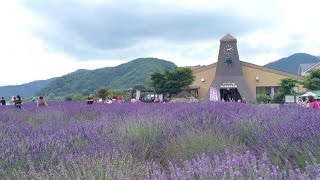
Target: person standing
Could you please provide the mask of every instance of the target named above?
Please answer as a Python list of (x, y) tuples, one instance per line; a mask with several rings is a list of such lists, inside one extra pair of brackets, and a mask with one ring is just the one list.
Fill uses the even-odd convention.
[(309, 103), (308, 107), (312, 107), (311, 108), (320, 110), (320, 104), (319, 103), (313, 96), (309, 95), (308, 98)]
[(4, 106), (6, 105), (6, 101), (3, 96), (1, 99), (1, 105), (5, 105)]
[(14, 105), (14, 103), (16, 99), (16, 98), (17, 97), (13, 96), (12, 95), (11, 102), (10, 101), (11, 105)]
[(87, 98), (87, 104), (93, 104), (94, 101), (93, 96), (91, 93)]
[(14, 100), (14, 103), (15, 107), (21, 109), (22, 100), (21, 99), (20, 95), (17, 95)]

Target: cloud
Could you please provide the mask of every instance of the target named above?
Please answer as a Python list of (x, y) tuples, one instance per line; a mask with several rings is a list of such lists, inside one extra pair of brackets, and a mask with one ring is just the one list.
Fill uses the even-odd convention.
[[(227, 32), (237, 38), (240, 60), (262, 65), (297, 52), (303, 52), (319, 56), (320, 43), (319, 34), (320, 26), (315, 22), (320, 4), (317, 0), (301, 1), (287, 1), (267, 0), (263, 1), (247, 0), (181, 0), (177, 1), (167, 0), (47, 0), (11, 0), (2, 2), (0, 9), (0, 20), (1, 24), (0, 33), (0, 56), (3, 74), (9, 75), (5, 78), (1, 78), (0, 85), (19, 84), (63, 75), (79, 69), (92, 69), (118, 65), (139, 57), (156, 57), (171, 61), (180, 66), (207, 65), (217, 61), (219, 46), (219, 41)], [(19, 78), (12, 75), (13, 71), (19, 71)]]
[(159, 49), (170, 47), (170, 43), (178, 46), (190, 43), (204, 42), (205, 43), (209, 41), (214, 42), (225, 34), (234, 32), (238, 36), (245, 35), (256, 29), (258, 29), (272, 25), (273, 21), (266, 21), (258, 19), (254, 16), (244, 17), (239, 10), (231, 7), (223, 7), (212, 9), (196, 8), (184, 7), (179, 4), (170, 5), (166, 3), (141, 1), (95, 1), (91, 3), (88, 1), (76, 1), (34, 0), (25, 2), (25, 6), (37, 16), (42, 17), (43, 26), (33, 27), (33, 32), (34, 36), (39, 37), (45, 42), (49, 50), (54, 51), (62, 52), (82, 60), (101, 58), (118, 58), (123, 53), (130, 52), (136, 54), (142, 53), (149, 54), (153, 54), (154, 48), (148, 48), (144, 46), (143, 51), (138, 47), (142, 47), (145, 42), (152, 42), (157, 45)]

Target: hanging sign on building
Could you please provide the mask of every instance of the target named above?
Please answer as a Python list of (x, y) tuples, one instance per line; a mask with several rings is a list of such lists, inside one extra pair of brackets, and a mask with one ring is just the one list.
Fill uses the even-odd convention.
[(209, 100), (212, 101), (218, 101), (218, 92), (217, 88), (211, 87), (210, 88), (210, 96)]
[(237, 88), (237, 85), (234, 83), (223, 83), (221, 86), (221, 88)]

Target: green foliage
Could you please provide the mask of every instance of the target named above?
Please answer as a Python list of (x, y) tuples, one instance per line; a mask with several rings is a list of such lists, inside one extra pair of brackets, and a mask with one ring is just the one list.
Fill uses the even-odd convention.
[(294, 94), (294, 92), (293, 88), (295, 87), (298, 82), (297, 80), (289, 78), (284, 78), (286, 79), (281, 79), (279, 91), (283, 94), (286, 95)]
[(73, 99), (72, 100), (72, 95), (70, 94), (66, 94), (68, 95), (64, 96), (64, 100), (67, 101), (72, 101)]
[(147, 124), (140, 124), (136, 123), (138, 124), (129, 124), (131, 125), (126, 124), (122, 130), (122, 134), (124, 135), (125, 134), (130, 138), (141, 139), (141, 138), (148, 142), (149, 143), (152, 141), (150, 140), (154, 140), (154, 139), (157, 134), (158, 129), (157, 128)]
[(112, 94), (112, 92), (106, 87), (100, 87), (100, 88), (96, 90), (96, 96), (102, 99), (102, 100), (106, 100), (108, 96)]
[(157, 93), (165, 93), (166, 91), (165, 84), (166, 86), (166, 76), (165, 74), (168, 73), (166, 69), (164, 73), (164, 74), (158, 72), (155, 72), (151, 74), (151, 84), (154, 88)]
[(32, 82), (20, 85), (16, 85), (4, 86), (0, 87), (0, 93), (1, 97), (5, 97), (6, 100), (10, 100), (13, 95), (20, 95), (23, 99), (37, 95), (44, 95), (42, 94), (36, 94), (36, 92), (43, 88), (53, 81), (54, 81), (55, 78), (50, 78), (52, 79), (35, 81)]
[(266, 67), (279, 70), (282, 71), (288, 72), (293, 74), (297, 74), (300, 64), (313, 63), (318, 63), (320, 60), (318, 57), (309, 54), (303, 53), (297, 53), (288, 57), (280, 59), (276, 61), (266, 64), (265, 67)]
[(82, 101), (86, 99), (87, 98), (79, 93), (69, 93), (71, 94), (66, 94), (68, 95), (64, 96), (64, 100), (67, 101)]
[(139, 84), (135, 85), (132, 89), (135, 90), (142, 90), (146, 89), (146, 86), (143, 84)]
[(53, 93), (50, 93), (47, 98), (47, 100), (54, 100), (55, 98), (55, 97)]
[(112, 93), (107, 97), (118, 96), (123, 96), (125, 101), (127, 101), (131, 99), (132, 98), (131, 96), (132, 92), (130, 90), (114, 89), (109, 91)]
[(152, 74), (151, 75), (151, 83), (157, 93), (168, 93), (170, 94), (179, 92), (182, 88), (192, 84), (193, 81), (195, 77), (194, 76), (191, 69), (186, 67), (177, 67), (172, 70), (173, 71), (166, 70), (162, 73), (156, 72)]
[[(134, 139), (135, 143), (131, 146), (130, 150), (130, 154), (132, 154), (135, 158), (139, 159), (143, 159), (144, 161), (153, 160), (159, 161), (159, 159), (163, 159), (163, 153), (160, 153), (162, 146), (161, 148), (157, 142), (157, 141), (160, 131), (156, 126), (150, 124), (142, 123), (135, 123), (131, 124), (127, 123), (129, 124), (124, 124), (120, 129), (119, 143), (125, 143), (127, 138), (128, 139)], [(140, 151), (136, 151), (136, 149), (141, 149)], [(156, 148), (152, 146), (156, 146), (158, 148)]]
[(256, 139), (254, 137), (254, 133), (255, 133), (263, 131), (263, 128), (261, 124), (255, 121), (251, 121), (246, 119), (242, 121), (238, 121), (238, 122), (234, 124), (232, 128), (234, 128), (236, 133), (235, 132), (235, 137), (237, 137), (240, 143), (247, 145), (250, 144), (254, 144), (256, 143)]
[(274, 97), (273, 96), (272, 103), (281, 103), (279, 102), (284, 101), (285, 95), (284, 94), (280, 92), (281, 93), (277, 93)]
[(186, 132), (186, 134), (180, 138), (171, 140), (171, 141), (166, 150), (166, 156), (174, 158), (189, 159), (193, 157), (198, 154), (204, 154), (209, 152), (213, 153), (225, 150), (228, 146), (228, 150), (233, 150), (239, 148), (239, 143), (237, 139), (231, 136), (224, 136), (223, 133), (213, 132), (200, 131), (198, 132)]
[(305, 149), (301, 150), (303, 151), (298, 153), (300, 154), (294, 159), (293, 160), (293, 164), (296, 164), (299, 168), (304, 169), (308, 163), (320, 164), (320, 148), (317, 148), (312, 154), (310, 151), (306, 150), (311, 148), (309, 144), (308, 146), (308, 142), (304, 142), (305, 146), (304, 144)]
[[(66, 164), (61, 161), (59, 161), (57, 165), (54, 169), (36, 171), (34, 167), (35, 163), (29, 163), (28, 166), (30, 166), (30, 170), (26, 172), (21, 168), (15, 167), (14, 172), (15, 175), (14, 178), (9, 176), (1, 179), (69, 179), (67, 180), (74, 179), (101, 180), (108, 179), (128, 179), (128, 176), (134, 179), (145, 179), (145, 175), (148, 174), (148, 169), (145, 165), (141, 163), (136, 161), (132, 156), (128, 155), (120, 157), (119, 155), (115, 155), (111, 158), (107, 159), (107, 157), (99, 158), (89, 156), (82, 153), (73, 156), (68, 158), (73, 159), (73, 163)], [(26, 159), (20, 164), (24, 163), (28, 163)], [(111, 170), (113, 171), (106, 171)]]
[(48, 94), (53, 93), (57, 96), (63, 96), (66, 94), (78, 92), (84, 95), (88, 95), (88, 92), (92, 92), (102, 86), (108, 87), (111, 89), (128, 89), (134, 87), (138, 83), (147, 86), (150, 80), (151, 73), (161, 71), (165, 69), (172, 69), (177, 66), (171, 62), (159, 59), (153, 58), (139, 58), (131, 61), (120, 65), (115, 67), (108, 67), (92, 70), (78, 70), (58, 78), (57, 78), (45, 87), (40, 90), (39, 94), (47, 96)]
[(81, 91), (81, 94), (85, 96), (89, 96), (87, 95), (91, 94), (91, 91), (90, 91), (86, 89), (85, 89)]
[(128, 94), (128, 91), (127, 90), (117, 89), (113, 89), (111, 90), (110, 90), (112, 95), (115, 96), (124, 96)]
[(306, 89), (313, 90), (320, 90), (320, 69), (313, 69), (306, 77), (303, 83), (303, 84)]
[(266, 104), (268, 102), (268, 98), (270, 98), (265, 94), (261, 94), (257, 96), (257, 101), (258, 103), (262, 103)]

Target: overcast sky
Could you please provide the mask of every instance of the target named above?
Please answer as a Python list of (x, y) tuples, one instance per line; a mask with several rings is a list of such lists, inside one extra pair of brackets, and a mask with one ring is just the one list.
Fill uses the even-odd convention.
[(64, 75), (79, 69), (93, 69), (110, 66), (115, 66), (140, 57), (155, 57), (171, 61), (180, 66), (207, 65), (217, 61), (219, 46), (219, 41), (225, 34), (229, 33), (237, 38), (240, 60), (260, 65), (286, 57), (298, 52), (320, 55), (320, 26), (318, 21), (320, 1), (314, 0), (281, 0), (175, 0), (3, 0), (0, 7), (0, 61), (1, 71), (0, 86), (20, 84)]

